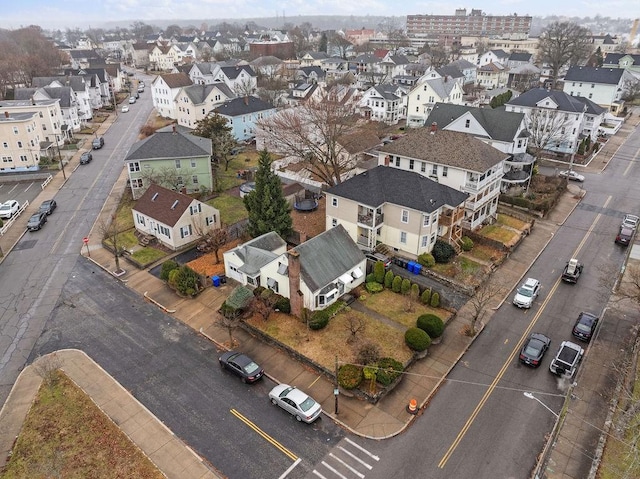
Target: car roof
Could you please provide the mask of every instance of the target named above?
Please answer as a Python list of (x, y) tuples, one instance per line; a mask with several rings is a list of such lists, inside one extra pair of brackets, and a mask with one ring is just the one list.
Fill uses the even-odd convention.
[(532, 278), (527, 278), (527, 279), (524, 284), (524, 286), (532, 287), (538, 284), (540, 282), (536, 279)]
[(581, 312), (578, 318), (579, 321), (586, 324), (590, 324), (594, 322), (597, 318), (597, 316), (596, 316), (591, 313), (585, 312)]
[(299, 404), (305, 401), (309, 396), (305, 393), (298, 389), (294, 387), (287, 393), (286, 397), (292, 400), (297, 404)]

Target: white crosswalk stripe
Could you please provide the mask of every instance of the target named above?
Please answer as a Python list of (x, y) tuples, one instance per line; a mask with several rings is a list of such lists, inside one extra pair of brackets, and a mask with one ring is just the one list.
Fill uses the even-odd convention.
[(331, 450), (315, 468), (310, 476), (311, 477), (322, 479), (365, 479), (367, 472), (371, 471), (375, 465), (380, 459), (365, 448), (350, 439), (345, 438)]

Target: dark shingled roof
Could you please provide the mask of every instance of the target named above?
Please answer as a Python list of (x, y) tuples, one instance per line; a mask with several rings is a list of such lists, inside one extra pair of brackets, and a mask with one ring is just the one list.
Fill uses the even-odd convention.
[(574, 97), (562, 91), (556, 90), (549, 90), (542, 88), (536, 88), (527, 91), (515, 98), (513, 98), (507, 103), (508, 105), (523, 106), (533, 108), (537, 107), (538, 103), (546, 98), (549, 98), (557, 104), (560, 111), (573, 112), (583, 112), (585, 108), (585, 105)]
[(211, 156), (212, 152), (212, 140), (207, 138), (198, 137), (177, 127), (175, 134), (171, 126), (157, 131), (151, 136), (134, 144), (125, 159), (125, 162), (137, 160), (194, 158), (198, 157)]
[(618, 68), (601, 68), (577, 66), (572, 66), (567, 72), (564, 79), (565, 82), (581, 82), (618, 85), (621, 77), (626, 70)]
[(468, 195), (455, 189), (436, 182), (420, 174), (389, 166), (377, 166), (377, 167), (355, 176), (329, 189), (326, 193), (349, 199), (376, 209), (385, 203), (389, 203), (427, 213), (433, 212), (442, 206), (457, 207), (465, 202)]
[(501, 141), (509, 142), (513, 141), (524, 117), (524, 113), (507, 112), (503, 109), (480, 108), (438, 102), (434, 107), (426, 121), (425, 125), (430, 125), (435, 122), (440, 129), (444, 129), (448, 125), (463, 115), (468, 112), (473, 116), (489, 135), (489, 138)]
[(429, 127), (408, 130), (406, 135), (381, 148), (380, 151), (392, 154), (481, 173), (486, 171), (509, 156), (490, 146), (482, 141), (464, 133), (440, 130), (431, 135)]
[(274, 106), (256, 97), (250, 96), (227, 100), (224, 104), (212, 110), (217, 114), (233, 117), (239, 116), (245, 114), (273, 109)]
[(166, 84), (171, 88), (178, 88), (188, 86), (194, 84), (186, 73), (172, 73), (170, 74), (166, 74), (158, 76), (163, 79)]
[(234, 79), (238, 77), (238, 75), (244, 70), (251, 76), (255, 78), (256, 74), (251, 67), (252, 66), (246, 65), (237, 65), (235, 66), (229, 66), (221, 67), (221, 70), (228, 79)]
[(152, 218), (173, 228), (193, 201), (192, 198), (179, 192), (167, 189), (152, 183), (136, 203), (133, 210)]
[(324, 287), (349, 270), (354, 268), (362, 262), (364, 255), (351, 238), (342, 225), (338, 225), (307, 241), (294, 248), (300, 254), (301, 278), (310, 290), (314, 292)]
[(223, 93), (226, 97), (231, 98), (236, 96), (226, 84), (220, 82), (207, 85), (199, 84), (190, 85), (183, 88), (184, 93), (188, 96), (195, 105), (199, 105), (205, 102), (205, 100), (210, 94), (212, 90), (216, 89)]
[(633, 65), (640, 65), (640, 54), (618, 53), (607, 53), (604, 59), (604, 64), (618, 64), (621, 58), (628, 56), (633, 59)]

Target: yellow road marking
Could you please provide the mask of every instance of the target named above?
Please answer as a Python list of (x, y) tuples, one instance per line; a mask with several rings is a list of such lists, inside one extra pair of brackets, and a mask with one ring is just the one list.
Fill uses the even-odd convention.
[(308, 387), (309, 388), (311, 388), (321, 377), (322, 376), (318, 376)]
[[(438, 468), (444, 468), (444, 467), (481, 410), (488, 399), (495, 389), (498, 383), (506, 371), (509, 365), (516, 355), (524, 342), (537, 322), (562, 280), (558, 278), (529, 325), (515, 346), (500, 370), (480, 401), (457, 436), (454, 441), (438, 464)], [(596, 217), (582, 240), (572, 255), (576, 257), (597, 224), (603, 213), (599, 213)], [(610, 195), (603, 206), (605, 208), (612, 198)]]
[(293, 453), (273, 438), (263, 431), (256, 425), (236, 410), (231, 408), (230, 413), (236, 417), (265, 439), (292, 460), (295, 461), (299, 458)]

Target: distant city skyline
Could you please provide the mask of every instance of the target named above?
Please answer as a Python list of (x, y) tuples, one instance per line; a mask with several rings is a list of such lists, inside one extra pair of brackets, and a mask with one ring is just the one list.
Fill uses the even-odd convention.
[(572, 17), (593, 17), (597, 15), (604, 17), (633, 19), (640, 17), (640, 0), (613, 0), (609, 1), (577, 0), (561, 2), (554, 0), (539, 0), (534, 2), (522, 0), (500, 0), (492, 2), (476, 0), (464, 0), (458, 4), (441, 1), (406, 0), (402, 2), (391, 2), (383, 0), (365, 0), (349, 2), (341, 0), (114, 0), (22, 0), (11, 3), (10, 8), (5, 8), (0, 19), (0, 28), (15, 29), (33, 24), (38, 25), (45, 29), (75, 29), (102, 28), (116, 21), (126, 28), (138, 20), (148, 24), (160, 23), (181, 23), (188, 22), (196, 26), (203, 22), (214, 24), (219, 20), (284, 17), (285, 21), (296, 23), (296, 16), (334, 15), (347, 16), (401, 16), (416, 14), (453, 15), (456, 8), (479, 9), (490, 15), (520, 15), (543, 16), (558, 15)]

